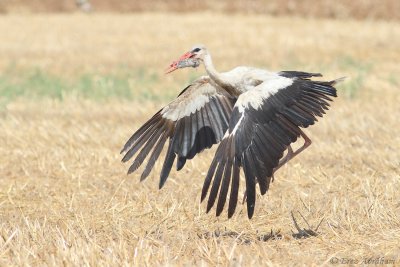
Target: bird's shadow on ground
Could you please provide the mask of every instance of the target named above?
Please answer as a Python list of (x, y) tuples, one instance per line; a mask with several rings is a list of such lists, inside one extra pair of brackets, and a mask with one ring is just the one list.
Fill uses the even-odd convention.
[[(236, 239), (237, 242), (243, 244), (248, 244), (253, 243), (254, 239), (245, 234), (233, 231), (226, 230), (222, 231), (218, 230), (213, 231), (215, 232), (207, 232), (202, 234), (198, 234), (199, 239), (206, 239), (217, 238), (217, 239), (226, 237), (228, 238), (232, 238)], [(271, 228), (271, 232), (267, 234), (258, 235), (256, 240), (265, 242), (271, 240), (279, 240), (283, 238), (283, 236), (280, 232), (280, 230), (274, 232)]]
[[(206, 232), (201, 234), (197, 234), (199, 239), (206, 239), (217, 238), (217, 239), (226, 237), (227, 238), (234, 238), (240, 243), (245, 244), (249, 244), (256, 240), (246, 235), (238, 232), (227, 230), (226, 227), (223, 231), (218, 229), (213, 232)], [(296, 231), (291, 230), (292, 234), (291, 233), (292, 238), (297, 239), (305, 239), (318, 236), (319, 235), (318, 230), (323, 220), (323, 218), (314, 229), (308, 222), (300, 212), (298, 212), (306, 224), (308, 228), (301, 228), (298, 223), (292, 211), (291, 215), (295, 229)], [(284, 238), (284, 236), (280, 230), (275, 231), (271, 229), (269, 233), (261, 234), (257, 233), (257, 240), (259, 241), (266, 242), (274, 240), (280, 240)]]

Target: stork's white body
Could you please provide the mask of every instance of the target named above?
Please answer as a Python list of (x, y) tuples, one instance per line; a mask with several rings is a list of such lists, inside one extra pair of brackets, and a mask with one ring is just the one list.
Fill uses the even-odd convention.
[(221, 73), (221, 78), (227, 81), (233, 85), (239, 90), (243, 93), (256, 87), (260, 84), (260, 81), (266, 82), (276, 80), (280, 81), (282, 77), (277, 74), (276, 72), (272, 72), (265, 70), (257, 68), (244, 66), (239, 66), (227, 72)]

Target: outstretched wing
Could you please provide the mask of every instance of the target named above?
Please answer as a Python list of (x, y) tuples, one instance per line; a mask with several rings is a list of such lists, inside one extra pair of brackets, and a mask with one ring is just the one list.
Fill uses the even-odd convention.
[(207, 206), (207, 213), (215, 203), (219, 192), (216, 215), (220, 215), (224, 207), (230, 186), (230, 194), (228, 212), (229, 219), (233, 214), (237, 204), (240, 168), (243, 168), (246, 184), (248, 218), (253, 216), (256, 194), (256, 182), (258, 182), (261, 194), (265, 194), (268, 189), (274, 169), (278, 164), (288, 146), (300, 136), (300, 127), (307, 127), (315, 122), (317, 116), (322, 116), (328, 108), (331, 97), (336, 97), (336, 90), (333, 86), (338, 80), (326, 82), (313, 81), (306, 79), (319, 74), (310, 74), (299, 72), (282, 72), (267, 80), (255, 88), (240, 95), (234, 107), (229, 124), (229, 128), (217, 150), (204, 183), (201, 199), (204, 200), (212, 183)]
[(205, 76), (195, 81), (181, 92), (177, 98), (158, 112), (148, 121), (143, 126), (137, 130), (127, 142), (121, 152), (125, 154), (122, 160), (124, 162), (129, 160), (139, 151), (128, 171), (128, 174), (133, 172), (140, 167), (149, 154), (148, 160), (141, 177), (142, 181), (148, 176), (160, 154), (167, 140), (169, 140), (168, 148), (160, 176), (160, 181), (159, 188), (163, 186), (169, 174), (176, 157), (177, 157), (177, 169), (179, 170), (184, 166), (187, 159), (191, 159), (206, 148), (210, 148), (214, 144), (220, 142), (227, 129), (232, 110), (236, 99), (228, 94), (225, 90), (211, 83), (209, 78)]

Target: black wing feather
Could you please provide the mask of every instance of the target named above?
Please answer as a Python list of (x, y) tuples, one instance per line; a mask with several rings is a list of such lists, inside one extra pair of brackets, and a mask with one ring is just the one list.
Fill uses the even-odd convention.
[(168, 132), (165, 132), (161, 137), (154, 149), (145, 168), (145, 169), (142, 174), (140, 180), (142, 181), (147, 178), (151, 171), (154, 166), (155, 163), (159, 157), (166, 141), (168, 136)]
[(173, 148), (172, 144), (173, 142), (170, 138), (170, 141), (166, 155), (166, 156), (161, 172), (159, 186), (160, 190), (164, 185), (166, 180), (167, 179), (172, 167), (173, 163), (177, 154), (173, 153)]
[(217, 205), (216, 216), (218, 216), (222, 213), (226, 200), (229, 188), (230, 179), (232, 170), (232, 160), (233, 159), (229, 158), (225, 166), (224, 174), (219, 196)]
[(237, 205), (238, 199), (238, 193), (240, 181), (240, 165), (241, 167), (240, 161), (236, 156), (234, 159), (233, 167), (230, 196), (229, 202), (228, 213), (228, 218), (232, 217), (235, 211)]

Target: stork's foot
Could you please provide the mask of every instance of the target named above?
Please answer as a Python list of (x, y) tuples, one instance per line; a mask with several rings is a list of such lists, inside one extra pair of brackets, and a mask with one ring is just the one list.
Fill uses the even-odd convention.
[(324, 218), (322, 218), (320, 222), (315, 229), (312, 229), (312, 228), (304, 217), (299, 211), (299, 213), (307, 225), (308, 227), (308, 229), (305, 228), (301, 229), (296, 220), (293, 214), (293, 212), (291, 212), (291, 216), (295, 227), (297, 231), (297, 233), (296, 233), (292, 231), (292, 236), (296, 239), (300, 239), (318, 236), (318, 229), (322, 222)]

